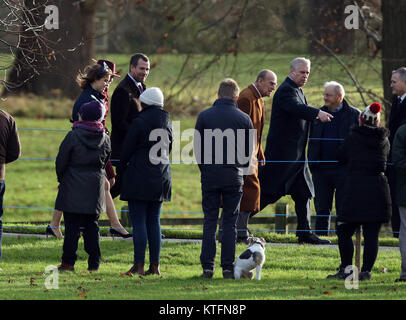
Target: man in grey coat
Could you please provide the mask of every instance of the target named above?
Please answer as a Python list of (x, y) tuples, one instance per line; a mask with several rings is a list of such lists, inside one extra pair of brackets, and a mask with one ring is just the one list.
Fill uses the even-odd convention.
[(309, 220), (311, 199), (314, 194), (314, 189), (307, 163), (305, 150), (308, 139), (310, 122), (318, 119), (322, 122), (328, 122), (333, 116), (325, 111), (309, 106), (301, 88), (306, 84), (310, 73), (310, 60), (303, 58), (296, 58), (291, 63), (290, 74), (277, 90), (274, 96), (272, 108), (270, 127), (267, 139), (265, 153), (266, 165), (259, 168), (259, 177), (261, 188), (261, 210), (271, 203), (275, 202), (285, 195), (290, 194), (295, 203), (295, 208), (298, 221), (296, 233), (299, 243), (322, 244), (327, 244), (331, 241), (320, 239), (311, 232)]

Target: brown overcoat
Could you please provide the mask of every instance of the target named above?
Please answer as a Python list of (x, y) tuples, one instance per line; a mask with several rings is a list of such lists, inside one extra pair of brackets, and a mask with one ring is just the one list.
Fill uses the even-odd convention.
[[(264, 153), (261, 144), (261, 140), (264, 124), (264, 102), (256, 88), (251, 84), (248, 88), (242, 90), (237, 101), (239, 109), (248, 114), (252, 121), (254, 129), (257, 129), (257, 147), (256, 152), (257, 160), (261, 161), (265, 160)], [(244, 182), (242, 199), (240, 205), (240, 211), (256, 213), (260, 211), (260, 185), (258, 177), (258, 163), (256, 163), (255, 170), (255, 174), (247, 176)]]

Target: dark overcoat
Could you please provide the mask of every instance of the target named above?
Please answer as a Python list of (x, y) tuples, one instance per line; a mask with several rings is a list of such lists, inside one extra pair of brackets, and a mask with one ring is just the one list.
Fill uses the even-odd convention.
[(258, 177), (258, 161), (263, 161), (265, 159), (261, 143), (262, 134), (264, 125), (264, 103), (256, 88), (251, 84), (249, 87), (241, 91), (237, 102), (238, 108), (248, 114), (251, 119), (253, 126), (257, 131), (256, 142), (256, 152), (255, 150), (256, 159), (254, 164), (255, 168), (254, 174), (247, 176), (244, 181), (243, 194), (240, 205), (240, 211), (257, 213), (260, 209), (260, 185)]
[(342, 205), (337, 208), (338, 217), (338, 221), (357, 223), (385, 223), (389, 221), (391, 213), (391, 200), (389, 187), (387, 178), (384, 174), (385, 171), (390, 148), (388, 137), (389, 133), (387, 129), (380, 127), (359, 126), (353, 128), (351, 133), (345, 140), (339, 151), (339, 162), (348, 165), (348, 173), (345, 178)]
[(59, 185), (58, 194), (55, 203), (55, 209), (65, 212), (87, 214), (100, 214), (105, 212), (105, 172), (104, 168), (109, 158), (111, 152), (110, 141), (109, 137), (103, 132), (96, 132), (78, 129), (69, 132), (61, 144), (59, 150), (56, 160), (56, 172)]
[[(312, 122), (310, 128), (310, 136), (308, 148), (308, 154), (309, 166), (311, 170), (318, 167), (322, 167), (323, 165), (316, 162), (321, 160), (321, 142), (320, 138), (323, 138), (323, 129), (325, 124), (318, 120)], [(337, 139), (344, 139), (339, 142), (341, 144), (343, 140), (349, 135), (353, 126), (358, 126), (359, 118), (361, 111), (351, 106), (344, 99), (342, 103), (343, 104), (341, 112), (343, 113), (339, 127)], [(322, 111), (329, 112), (328, 107), (324, 106), (320, 108)]]
[(392, 147), (392, 158), (396, 176), (396, 183), (395, 190), (396, 195), (395, 199), (396, 203), (392, 205), (406, 206), (406, 123), (398, 128), (394, 140)]
[[(111, 133), (112, 159), (116, 160), (120, 158), (121, 148), (127, 133), (133, 121), (140, 112), (140, 106), (138, 102), (140, 91), (132, 79), (127, 75), (118, 85), (112, 94), (110, 106), (111, 122)], [(141, 83), (145, 91), (145, 84)], [(114, 165), (117, 165), (117, 162), (113, 162)]]
[(266, 165), (259, 167), (259, 177), (261, 189), (261, 210), (267, 205), (276, 201), (281, 197), (289, 193), (289, 191), (298, 175), (303, 175), (306, 181), (308, 188), (302, 191), (310, 198), (314, 195), (314, 189), (307, 163), (305, 151), (308, 139), (310, 122), (315, 120), (319, 112), (319, 109), (308, 106), (306, 99), (300, 88), (288, 77), (280, 86), (275, 93), (273, 100), (270, 127), (266, 143), (265, 153)]
[[(160, 107), (150, 106), (140, 112), (136, 119), (134, 119), (122, 147), (121, 156), (120, 160), (124, 168), (120, 199), (127, 201), (131, 200), (154, 201), (171, 201), (171, 171), (169, 163), (169, 153), (171, 152), (173, 139), (172, 127), (169, 121), (169, 113)], [(156, 132), (158, 141), (151, 134), (152, 131)]]

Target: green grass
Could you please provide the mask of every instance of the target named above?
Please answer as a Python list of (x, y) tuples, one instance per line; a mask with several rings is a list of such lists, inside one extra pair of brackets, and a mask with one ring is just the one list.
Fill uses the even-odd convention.
[[(87, 255), (83, 249), (83, 240), (79, 242), (78, 260), (75, 266), (75, 272), (59, 273), (59, 289), (46, 289), (45, 280), (50, 274), (44, 274), (46, 266), (59, 264), (63, 240), (51, 239), (5, 237), (3, 241), (3, 259), (1, 265), (3, 270), (0, 274), (0, 300), (99, 300), (103, 299), (132, 300), (136, 299), (157, 300), (298, 300), (377, 299), (392, 300), (405, 298), (406, 285), (393, 283), (400, 273), (400, 253), (395, 250), (380, 250), (373, 271), (372, 280), (359, 283), (359, 289), (347, 290), (343, 280), (326, 280), (326, 275), (334, 273), (339, 263), (338, 249), (324, 247), (302, 246), (266, 246), (266, 261), (263, 268), (261, 281), (243, 279), (236, 281), (222, 279), (219, 257), (221, 247), (217, 246), (216, 268), (214, 279), (200, 279), (201, 269), (199, 259), (201, 243), (183, 243), (163, 242), (161, 254), (161, 276), (131, 277), (122, 275), (132, 266), (133, 245), (131, 241), (115, 241), (108, 239), (101, 239), (102, 261), (99, 272), (87, 273)], [(238, 243), (236, 252), (238, 256), (246, 247)], [(150, 262), (146, 254), (146, 266)], [(386, 268), (387, 272), (382, 272)]]

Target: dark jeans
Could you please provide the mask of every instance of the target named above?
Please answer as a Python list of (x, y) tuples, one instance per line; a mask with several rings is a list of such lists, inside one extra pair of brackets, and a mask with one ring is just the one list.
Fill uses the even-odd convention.
[(242, 185), (221, 187), (202, 185), (202, 205), (204, 214), (203, 237), (200, 259), (203, 270), (214, 270), (216, 250), (216, 232), (221, 200), (223, 205), (222, 217), (223, 219), (223, 232), (221, 246), (221, 266), (223, 270), (233, 270), (233, 265), (235, 258), (236, 234), (236, 218), (237, 220), (242, 194)]
[(0, 180), (0, 261), (2, 257), (2, 252), (1, 247), (2, 239), (3, 225), (2, 221), (3, 209), (3, 201), (5, 190), (5, 182), (4, 180)]
[[(373, 266), (376, 260), (378, 252), (378, 246), (379, 232), (381, 227), (381, 223), (368, 223), (362, 224), (362, 228), (364, 239), (364, 243), (363, 262), (361, 272), (368, 271), (366, 272), (371, 272)], [(341, 267), (344, 268), (352, 264), (354, 251), (354, 246), (352, 238), (355, 232), (361, 225), (357, 223), (347, 223), (337, 222), (337, 230), (338, 242), (341, 259)]]
[(129, 212), (132, 223), (133, 229), (134, 259), (134, 263), (145, 263), (145, 254), (147, 243), (148, 241), (149, 249), (149, 259), (150, 263), (159, 263), (160, 259), (161, 239), (160, 214), (162, 205), (162, 202), (156, 201), (145, 201), (133, 200), (128, 202), (129, 206)]
[(330, 229), (330, 216), (332, 209), (334, 193), (335, 195), (335, 202), (336, 212), (343, 197), (343, 186), (345, 174), (346, 172), (344, 168), (318, 168), (312, 171), (312, 178), (314, 185), (315, 193), (314, 203), (317, 216), (316, 215), (315, 233), (319, 235), (325, 235), (327, 236)]
[(78, 243), (81, 230), (83, 233), (84, 245), (85, 251), (89, 254), (88, 263), (89, 269), (97, 269), (99, 266), (101, 258), (101, 254), (99, 240), (99, 229), (97, 221), (100, 215), (96, 214), (85, 214), (64, 212), (65, 234), (64, 239), (62, 261), (73, 266), (77, 259), (77, 255)]

